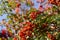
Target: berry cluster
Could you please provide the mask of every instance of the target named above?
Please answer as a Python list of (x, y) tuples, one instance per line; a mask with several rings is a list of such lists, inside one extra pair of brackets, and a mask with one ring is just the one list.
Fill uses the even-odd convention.
[(50, 38), (52, 40), (56, 40), (56, 39), (52, 34), (48, 33), (47, 35), (49, 39)]
[(36, 26), (30, 22), (26, 22), (26, 25), (20, 30), (19, 34), (21, 38), (21, 40), (27, 40), (26, 36), (27, 38), (27, 36), (32, 37), (33, 28)]
[(60, 4), (60, 0), (47, 0), (50, 2), (48, 3), (54, 4), (59, 6)]
[(18, 40), (15, 36), (13, 39), (14, 40)]
[(41, 13), (39, 12), (31, 12), (30, 17), (32, 19), (36, 19), (37, 15)]

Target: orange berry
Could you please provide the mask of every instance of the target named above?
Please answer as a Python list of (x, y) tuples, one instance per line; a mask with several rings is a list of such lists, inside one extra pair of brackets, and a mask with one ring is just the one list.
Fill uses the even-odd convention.
[(17, 2), (16, 7), (20, 7), (21, 5), (22, 4), (18, 3)]
[(26, 40), (26, 38), (21, 38), (21, 40)]
[(15, 36), (13, 39), (14, 40), (18, 40)]
[(15, 11), (17, 13), (19, 13), (20, 9), (18, 8), (16, 8)]

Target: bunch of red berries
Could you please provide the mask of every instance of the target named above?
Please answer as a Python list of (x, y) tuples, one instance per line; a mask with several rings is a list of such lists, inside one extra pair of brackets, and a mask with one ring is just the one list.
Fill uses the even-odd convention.
[(48, 33), (47, 35), (49, 39), (50, 38), (52, 40), (56, 40), (56, 39), (52, 34)]
[(48, 0), (49, 2), (49, 3), (57, 5), (60, 5), (60, 0)]
[(26, 36), (27, 38), (27, 36), (32, 37), (33, 28), (36, 26), (30, 22), (26, 22), (25, 24), (27, 24), (20, 30), (19, 34), (21, 38), (21, 40), (27, 40)]
[(39, 12), (31, 12), (30, 17), (32, 19), (36, 19), (37, 15), (41, 13)]

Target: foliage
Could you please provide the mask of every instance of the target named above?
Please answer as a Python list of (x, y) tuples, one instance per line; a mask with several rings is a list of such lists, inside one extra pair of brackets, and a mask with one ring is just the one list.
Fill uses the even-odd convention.
[[(45, 7), (44, 9), (43, 5), (40, 5), (38, 9), (34, 8), (34, 2), (33, 4), (32, 0), (1, 0), (1, 2), (0, 6), (2, 6), (0, 8), (1, 12), (0, 10), (0, 15), (7, 14), (7, 20), (9, 21), (7, 21), (3, 19), (1, 23), (1, 24), (5, 25), (6, 29), (7, 27), (7, 32), (6, 34), (6, 30), (2, 30), (3, 37), (2, 38), (1, 36), (2, 40), (5, 38), (7, 39), (5, 40), (60, 40), (59, 36), (60, 38), (60, 1), (59, 0), (57, 1), (52, 0), (48, 0), (47, 4), (52, 4), (52, 6), (51, 7), (47, 5), (46, 9)], [(21, 5), (26, 4), (24, 5), (30, 8), (31, 9), (27, 9), (23, 8), (23, 6)], [(37, 0), (40, 2), (38, 3), (42, 3), (45, 1), (43, 0)], [(5, 37), (3, 36), (7, 34), (9, 36), (7, 37), (8, 36)]]

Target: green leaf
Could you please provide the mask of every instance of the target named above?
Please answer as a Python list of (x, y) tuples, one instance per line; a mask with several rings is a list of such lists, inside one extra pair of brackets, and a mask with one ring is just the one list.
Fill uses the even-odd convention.
[(0, 17), (2, 15), (2, 11), (0, 11)]
[(45, 36), (43, 36), (39, 39), (42, 40), (46, 40)]
[(9, 37), (9, 39), (7, 40), (12, 40), (14, 39)]
[(37, 40), (38, 40), (38, 38), (34, 39)]
[(57, 40), (60, 40), (60, 33), (58, 33), (57, 38)]

